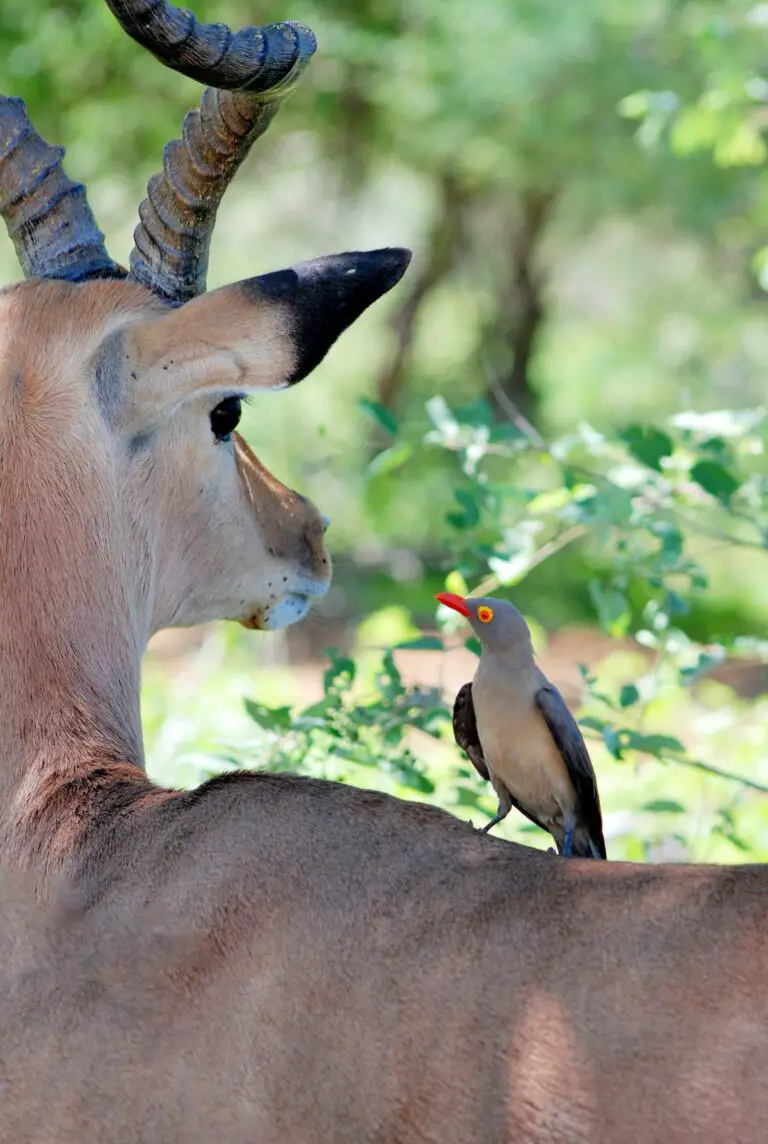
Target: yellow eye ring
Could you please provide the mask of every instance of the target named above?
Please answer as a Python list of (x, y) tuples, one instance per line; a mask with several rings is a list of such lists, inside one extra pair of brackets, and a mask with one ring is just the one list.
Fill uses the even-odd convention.
[(479, 619), (482, 623), (488, 623), (494, 618), (494, 612), (492, 608), (488, 606), (483, 605), (478, 608), (477, 615)]

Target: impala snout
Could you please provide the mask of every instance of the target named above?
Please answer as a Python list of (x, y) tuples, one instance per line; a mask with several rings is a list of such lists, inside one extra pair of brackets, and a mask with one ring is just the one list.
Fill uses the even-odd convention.
[(235, 434), (238, 469), (246, 496), (254, 543), (249, 560), (253, 568), (250, 594), (245, 617), (240, 620), (248, 628), (255, 630), (276, 630), (302, 620), (308, 613), (313, 603), (327, 592), (332, 578), (332, 563), (324, 542), (328, 520), (307, 497), (286, 487), (266, 469), (239, 434)]

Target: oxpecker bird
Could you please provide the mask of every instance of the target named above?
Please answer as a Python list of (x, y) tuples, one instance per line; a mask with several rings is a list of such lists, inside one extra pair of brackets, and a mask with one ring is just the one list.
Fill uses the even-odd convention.
[(509, 602), (494, 598), (467, 598), (451, 593), (439, 593), (436, 600), (466, 617), (482, 643), (482, 652), (474, 680), (461, 688), (454, 704), (453, 727), (457, 744), (464, 750), (481, 776), (490, 781), (498, 797), (498, 813), (483, 831), (487, 831), (506, 817), (513, 806), (553, 837), (562, 856), (606, 859), (600, 802), (595, 773), (582, 734), (559, 691), (535, 665), (530, 631), (521, 613)]

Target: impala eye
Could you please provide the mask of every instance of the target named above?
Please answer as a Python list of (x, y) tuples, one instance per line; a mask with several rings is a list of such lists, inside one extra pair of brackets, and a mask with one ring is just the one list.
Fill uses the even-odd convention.
[(237, 428), (241, 417), (242, 409), (242, 398), (238, 396), (224, 398), (210, 413), (210, 422), (212, 431), (217, 441), (225, 442), (230, 440), (232, 432)]

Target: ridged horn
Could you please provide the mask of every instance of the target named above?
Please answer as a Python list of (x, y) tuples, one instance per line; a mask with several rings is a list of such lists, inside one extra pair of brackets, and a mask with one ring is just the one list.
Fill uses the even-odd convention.
[(166, 146), (162, 171), (151, 179), (139, 215), (130, 262), (130, 276), (173, 304), (181, 304), (205, 291), (210, 243), (218, 207), (229, 183), (255, 141), (265, 131), (284, 99), (292, 92), (317, 46), (311, 30), (295, 22), (248, 28), (234, 34), (224, 25), (200, 25), (192, 14), (160, 0), (107, 0), (108, 6), (127, 33), (170, 68), (208, 85), (199, 109), (189, 113), (184, 122), (182, 137)]
[(102, 277), (125, 277), (125, 272), (108, 256), (102, 232), (98, 228), (88, 203), (84, 186), (69, 179), (62, 168), (63, 148), (48, 145), (33, 128), (22, 100), (0, 96), (0, 211), (14, 245), (25, 277), (35, 276), (76, 281)]

